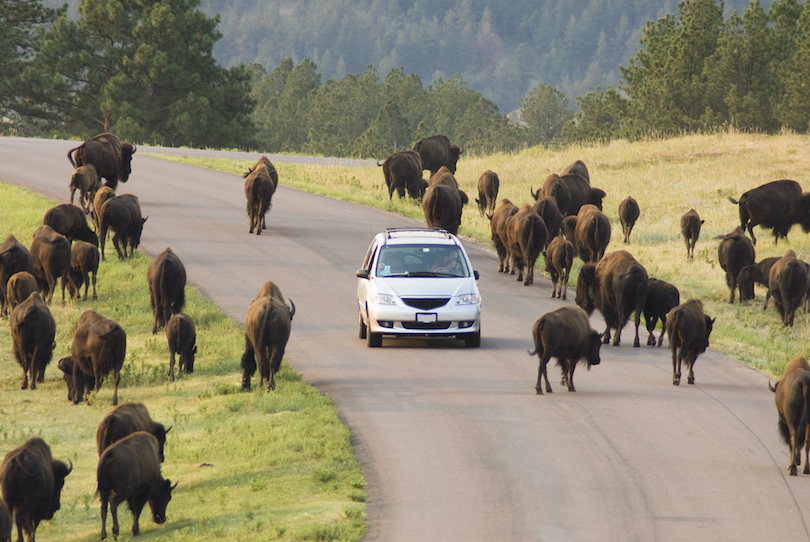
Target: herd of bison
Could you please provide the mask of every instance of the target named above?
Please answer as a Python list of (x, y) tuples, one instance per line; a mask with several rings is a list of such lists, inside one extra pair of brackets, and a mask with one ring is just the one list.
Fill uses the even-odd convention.
[[(686, 363), (688, 384), (694, 384), (695, 358), (707, 348), (714, 320), (705, 314), (699, 298), (681, 303), (677, 286), (648, 276), (643, 265), (624, 249), (605, 254), (612, 228), (601, 207), (605, 192), (592, 186), (587, 166), (579, 160), (558, 174), (550, 174), (538, 191), (530, 190), (534, 203), (517, 206), (505, 198), (498, 201), (499, 177), (492, 171), (483, 172), (478, 183), (478, 209), (489, 218), (500, 272), (514, 274), (525, 286), (533, 283), (535, 262), (542, 253), (552, 282), (551, 297), (566, 299), (573, 258), (583, 259), (576, 287), (576, 305), (565, 305), (538, 318), (531, 329), (539, 362), (536, 393), (551, 392), (546, 366), (553, 356), (562, 371), (562, 385), (574, 392), (573, 375), (576, 363), (599, 364), (601, 344), (619, 345), (623, 326), (635, 315), (634, 346), (640, 347), (639, 328), (642, 313), (649, 333), (647, 344), (661, 346), (666, 332), (672, 355), (674, 385), (680, 384), (682, 363)], [(138, 246), (145, 222), (137, 196), (115, 192), (129, 177), (135, 147), (106, 132), (91, 139), (67, 153), (74, 170), (70, 180), (70, 202), (48, 210), (28, 249), (11, 234), (0, 247), (0, 314), (8, 315), (15, 357), (23, 370), (21, 389), (42, 382), (54, 348), (55, 322), (48, 309), (59, 278), (63, 297), (87, 298), (90, 284), (96, 299), (96, 275), (109, 233), (120, 260), (131, 256)], [(753, 226), (772, 228), (777, 240), (797, 224), (810, 231), (810, 198), (795, 181), (780, 179), (749, 191), (731, 202), (739, 206), (741, 226), (722, 237), (717, 254), (734, 302), (736, 290), (742, 300), (753, 299), (755, 282), (766, 286), (785, 326), (793, 325), (794, 313), (801, 304), (810, 305), (810, 267), (789, 250), (783, 256), (755, 262)], [(125, 403), (112, 410), (101, 422), (97, 431), (99, 496), (101, 500), (102, 539), (106, 539), (106, 512), (110, 505), (115, 537), (119, 532), (117, 506), (126, 500), (133, 514), (133, 535), (137, 535), (139, 514), (148, 502), (156, 523), (162, 523), (174, 486), (160, 474), (168, 429), (151, 419), (143, 403)], [(421, 200), (427, 225), (457, 233), (467, 198), (454, 177), (461, 149), (439, 134), (416, 142), (411, 150), (392, 154), (381, 164), (388, 192)], [(13, 516), (21, 542), (24, 531), (32, 541), (39, 522), (51, 518), (59, 508), (61, 489), (73, 466), (52, 458), (48, 444), (34, 437), (6, 455), (0, 467), (0, 540), (10, 540)], [(126, 352), (126, 333), (117, 323), (90, 309), (76, 323), (70, 355), (59, 360), (71, 403), (80, 404), (112, 372), (114, 385), (112, 404), (116, 406), (119, 379)], [(164, 327), (170, 352), (169, 377), (175, 378), (175, 358), (181, 373), (193, 372), (196, 338), (193, 320), (183, 312), (186, 271), (179, 257), (169, 248), (151, 260), (147, 273), (155, 333)], [(279, 369), (296, 308), (291, 300), (287, 305), (278, 286), (269, 280), (250, 304), (246, 316), (242, 387), (247, 390), (258, 367), (261, 387), (275, 388), (274, 375)], [(788, 471), (796, 476), (802, 445), (810, 455), (810, 365), (799, 356), (790, 362), (782, 379), (771, 389), (775, 392), (780, 434), (791, 450)], [(244, 175), (250, 233), (261, 234), (278, 182), (277, 171), (265, 156)], [(703, 222), (693, 208), (681, 218), (681, 227), (690, 260)], [(626, 244), (641, 210), (637, 201), (628, 196), (618, 209)], [(602, 334), (591, 328), (589, 316), (599, 309), (607, 326)], [(656, 341), (654, 332), (660, 319), (663, 329)], [(805, 457), (804, 474), (810, 473), (810, 457)], [(431, 171), (429, 181), (423, 180), (423, 170)], [(72, 204), (78, 190), (79, 206)]]

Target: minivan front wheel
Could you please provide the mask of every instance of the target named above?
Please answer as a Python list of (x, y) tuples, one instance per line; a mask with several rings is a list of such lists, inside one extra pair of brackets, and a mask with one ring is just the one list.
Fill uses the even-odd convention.
[(471, 348), (476, 347), (480, 347), (480, 342), (481, 338), (480, 331), (480, 326), (479, 330), (475, 332), (464, 335), (465, 347)]
[(367, 327), (364, 322), (362, 316), (360, 309), (358, 307), (358, 335), (359, 339), (367, 339)]

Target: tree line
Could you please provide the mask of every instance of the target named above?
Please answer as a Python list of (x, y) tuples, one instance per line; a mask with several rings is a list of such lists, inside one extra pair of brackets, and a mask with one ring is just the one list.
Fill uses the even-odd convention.
[(724, 3), (713, 0), (683, 0), (674, 13), (648, 21), (641, 31), (640, 47), (627, 64), (618, 67), (622, 77), (615, 88), (598, 86), (576, 99), (575, 110), (563, 92), (547, 83), (534, 84), (520, 99), (517, 114), (510, 119), (459, 74), (436, 78), (428, 85), (402, 65), (381, 74), (373, 66), (324, 81), (312, 59), (282, 58), (269, 74), (260, 63), (223, 68), (213, 57), (214, 46), (221, 38), (219, 16), (207, 17), (200, 8), (200, 0), (170, 0), (159, 3), (121, 3), (110, 0), (80, 1), (78, 18), (67, 17), (67, 8), (45, 8), (39, 0), (9, 0), (0, 7), (0, 86), (0, 130), (6, 134), (88, 137), (109, 130), (130, 141), (164, 145), (245, 149), (381, 159), (422, 137), (441, 132), (472, 154), (514, 150), (534, 145), (640, 138), (733, 126), (739, 129), (775, 133), (784, 129), (805, 132), (810, 113), (806, 84), (810, 63), (810, 2), (777, 0), (766, 10), (758, 0), (752, 1), (743, 14), (724, 15)]

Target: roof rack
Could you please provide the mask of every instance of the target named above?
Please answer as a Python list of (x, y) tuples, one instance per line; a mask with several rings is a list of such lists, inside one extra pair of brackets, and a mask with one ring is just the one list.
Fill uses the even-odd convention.
[(451, 235), (447, 230), (437, 227), (427, 227), (423, 228), (417, 227), (401, 227), (397, 228), (386, 228), (385, 232), (386, 238), (390, 239), (400, 233), (442, 233), (445, 238), (449, 239)]

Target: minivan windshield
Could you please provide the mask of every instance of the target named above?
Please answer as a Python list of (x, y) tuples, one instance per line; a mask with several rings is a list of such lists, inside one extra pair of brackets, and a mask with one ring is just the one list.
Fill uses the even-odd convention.
[(396, 245), (383, 247), (380, 252), (376, 269), (376, 275), (382, 277), (469, 277), (470, 273), (464, 256), (460, 248), (454, 245)]

